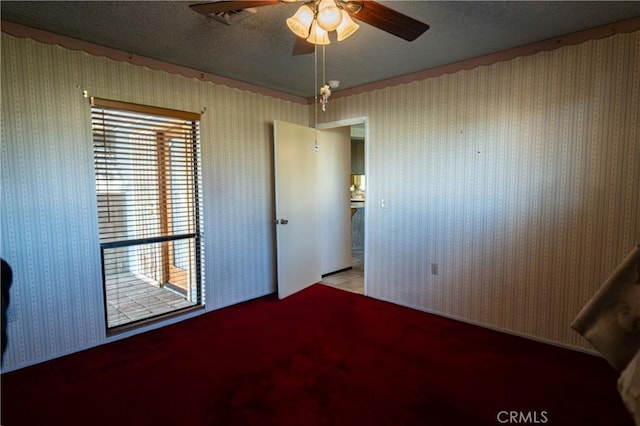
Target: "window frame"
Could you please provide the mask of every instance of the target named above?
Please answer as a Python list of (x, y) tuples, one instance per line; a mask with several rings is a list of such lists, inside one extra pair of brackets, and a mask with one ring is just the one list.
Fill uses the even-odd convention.
[[(158, 178), (157, 188), (158, 200), (158, 213), (162, 235), (140, 238), (127, 238), (116, 241), (103, 241), (103, 232), (99, 232), (102, 275), (104, 310), (107, 335), (118, 333), (189, 312), (205, 308), (204, 265), (204, 248), (202, 230), (202, 206), (201, 192), (202, 178), (199, 128), (201, 115), (197, 113), (106, 99), (90, 97), (91, 111), (92, 135), (96, 183), (96, 194), (100, 194), (97, 163), (98, 144), (95, 129), (95, 117), (108, 111), (120, 111), (156, 117), (184, 120), (188, 125), (188, 137), (183, 136), (185, 161), (178, 164), (190, 170), (191, 175), (187, 189), (191, 201), (186, 204), (191, 211), (187, 214), (187, 219), (193, 228), (191, 232), (173, 234), (171, 221), (173, 205), (171, 200), (173, 183), (171, 175), (173, 163), (171, 158), (173, 154), (170, 142), (172, 131), (153, 129), (155, 133), (156, 160), (155, 165)], [(105, 266), (105, 250), (148, 244), (160, 244), (162, 266), (160, 288), (170, 283), (174, 265), (176, 256), (174, 243), (179, 241), (193, 241), (193, 265), (185, 274), (193, 274), (195, 301), (191, 300), (190, 290), (185, 289), (185, 300), (194, 304), (187, 307), (177, 308), (171, 311), (111, 326), (109, 322), (107, 286), (107, 272)], [(106, 133), (103, 129), (103, 143), (106, 143)]]

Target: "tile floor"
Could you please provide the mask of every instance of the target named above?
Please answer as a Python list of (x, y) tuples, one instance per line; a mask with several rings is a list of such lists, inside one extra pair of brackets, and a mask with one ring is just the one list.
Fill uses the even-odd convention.
[(121, 273), (107, 281), (107, 310), (108, 328), (120, 326), (131, 322), (153, 317), (196, 305), (168, 288), (161, 288), (146, 282), (129, 273)]
[(364, 294), (364, 255), (363, 250), (354, 249), (352, 252), (352, 268), (345, 271), (323, 276), (320, 282), (323, 284), (355, 293)]

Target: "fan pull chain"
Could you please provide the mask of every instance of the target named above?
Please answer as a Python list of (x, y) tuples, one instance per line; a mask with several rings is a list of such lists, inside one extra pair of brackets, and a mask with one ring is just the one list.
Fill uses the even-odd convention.
[(318, 94), (316, 91), (316, 87), (318, 87), (318, 72), (317, 49), (317, 45), (314, 45), (314, 105), (314, 109), (315, 121), (314, 125), (315, 131), (315, 142), (313, 148), (315, 152), (319, 152), (318, 137), (318, 129), (317, 131), (318, 123)]
[(320, 93), (322, 97), (322, 108), (323, 112), (326, 111), (326, 106), (328, 102), (329, 96), (331, 95), (331, 91), (330, 87), (326, 81), (326, 60), (325, 47), (323, 44), (322, 49), (322, 73), (323, 85), (320, 89)]

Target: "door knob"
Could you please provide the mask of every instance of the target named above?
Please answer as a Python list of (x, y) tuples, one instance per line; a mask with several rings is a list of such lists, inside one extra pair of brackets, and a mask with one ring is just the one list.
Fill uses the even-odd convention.
[(283, 219), (285, 218), (281, 219), (280, 219), (279, 223), (282, 225), (284, 225), (288, 224), (288, 219)]

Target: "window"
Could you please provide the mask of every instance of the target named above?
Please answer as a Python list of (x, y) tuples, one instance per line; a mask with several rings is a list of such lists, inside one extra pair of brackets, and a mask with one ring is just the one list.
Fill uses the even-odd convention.
[(91, 107), (100, 240), (107, 323), (107, 330), (120, 329), (204, 305), (201, 228), (199, 114), (178, 111), (92, 98)]

